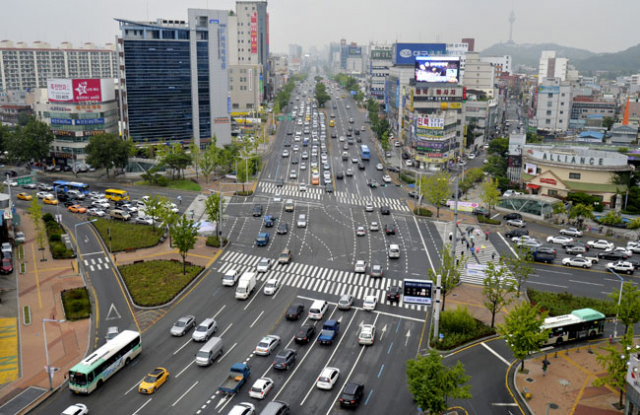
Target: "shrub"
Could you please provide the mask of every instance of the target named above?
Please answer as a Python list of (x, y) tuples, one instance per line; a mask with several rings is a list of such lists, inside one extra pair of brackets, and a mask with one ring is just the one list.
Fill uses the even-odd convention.
[(247, 190), (245, 191), (238, 191), (234, 193), (238, 196), (250, 196), (254, 193), (253, 192), (252, 190)]
[(52, 233), (49, 237), (49, 241), (52, 242), (56, 242), (61, 241), (61, 235), (57, 233)]
[(549, 316), (554, 316), (570, 314), (574, 310), (585, 308), (591, 308), (600, 312), (609, 317), (616, 315), (615, 311), (616, 303), (610, 300), (603, 300), (591, 298), (583, 296), (575, 296), (567, 292), (561, 293), (555, 293), (539, 291), (532, 288), (527, 288), (527, 294), (532, 304), (537, 305), (543, 310), (549, 311)]
[[(217, 236), (213, 235), (208, 237), (206, 241), (206, 245), (212, 247), (216, 247), (216, 248), (221, 246), (219, 237)], [(223, 237), (222, 242), (222, 246), (226, 246), (228, 239)]]
[(158, 176), (156, 181), (157, 185), (163, 187), (164, 187), (168, 186), (170, 181), (166, 177), (162, 176)]
[(400, 173), (399, 176), (402, 181), (408, 184), (412, 184), (415, 183), (415, 179), (407, 174), (403, 173)]
[(457, 310), (445, 310), (440, 315), (440, 331), (443, 336), (442, 340), (437, 340), (432, 337), (431, 346), (441, 350), (449, 350), (468, 342), (484, 337), (495, 334), (495, 330), (486, 325), (469, 314), (468, 309), (458, 306)]
[(434, 214), (429, 209), (420, 207), (416, 207), (414, 210), (414, 214), (425, 217), (430, 217)]
[(456, 310), (446, 310), (441, 313), (440, 320), (441, 328), (443, 331), (467, 334), (472, 333), (476, 328), (476, 319), (469, 313), (467, 308), (458, 305)]
[(501, 223), (502, 222), (498, 219), (492, 219), (487, 217), (483, 215), (478, 215), (477, 218), (478, 218), (478, 222), (483, 224), (500, 225)]
[(50, 213), (45, 213), (42, 218), (45, 223), (51, 222), (55, 222), (55, 217)]
[(66, 319), (71, 321), (89, 318), (91, 314), (91, 304), (86, 287), (76, 289), (66, 290), (61, 293), (63, 306), (65, 313)]

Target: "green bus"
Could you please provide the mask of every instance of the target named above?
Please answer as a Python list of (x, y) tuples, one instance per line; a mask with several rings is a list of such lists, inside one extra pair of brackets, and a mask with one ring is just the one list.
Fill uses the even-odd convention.
[(122, 368), (128, 365), (141, 351), (141, 337), (140, 332), (125, 330), (101, 347), (90, 354), (90, 355), (70, 369), (69, 374), (69, 386), (71, 391), (78, 394), (89, 394), (99, 387), (114, 374)]

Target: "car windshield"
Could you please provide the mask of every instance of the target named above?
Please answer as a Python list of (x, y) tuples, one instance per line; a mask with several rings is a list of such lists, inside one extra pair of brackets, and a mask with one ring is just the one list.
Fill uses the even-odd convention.
[(157, 379), (157, 377), (152, 375), (148, 375), (144, 378), (144, 382), (151, 383), (155, 382)]
[(274, 283), (267, 283), (266, 286), (266, 288), (275, 288), (276, 286), (276, 284)]
[(205, 332), (207, 331), (207, 327), (205, 326), (201, 326), (197, 327), (196, 331), (201, 332)]
[(371, 338), (371, 333), (369, 332), (363, 332), (362, 334), (361, 332), (361, 337), (367, 339)]
[(185, 321), (180, 320), (176, 322), (175, 326), (178, 327), (184, 327), (186, 325)]
[(262, 392), (262, 388), (260, 387), (253, 386), (251, 389), (252, 392), (256, 392), (258, 393)]
[(268, 348), (269, 346), (269, 342), (263, 342), (265, 341), (261, 342), (258, 345), (259, 348)]
[(274, 360), (275, 362), (279, 363), (286, 362), (287, 358), (287, 355), (277, 355)]

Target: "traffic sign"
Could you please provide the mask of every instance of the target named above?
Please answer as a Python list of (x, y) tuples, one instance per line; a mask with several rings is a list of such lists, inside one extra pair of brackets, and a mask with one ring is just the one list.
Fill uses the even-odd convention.
[(34, 183), (36, 181), (35, 179), (35, 175), (30, 175), (26, 176), (23, 176), (15, 178), (16, 183), (17, 181), (18, 186), (22, 186), (22, 185)]

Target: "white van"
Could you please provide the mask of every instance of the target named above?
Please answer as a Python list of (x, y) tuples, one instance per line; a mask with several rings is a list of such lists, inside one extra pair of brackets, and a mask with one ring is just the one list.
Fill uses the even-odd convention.
[(247, 271), (241, 277), (237, 285), (235, 293), (235, 299), (247, 299), (254, 289), (256, 285), (257, 272)]
[(400, 258), (400, 250), (399, 245), (395, 244), (390, 244), (389, 246), (389, 250), (388, 254), (389, 258), (395, 259)]
[(213, 337), (197, 352), (195, 361), (197, 365), (202, 366), (207, 366), (213, 363), (217, 358), (223, 354), (223, 339), (219, 337)]
[(110, 216), (112, 219), (116, 219), (120, 220), (127, 221), (131, 218), (131, 216), (128, 212), (118, 209), (114, 209), (110, 211)]
[(238, 280), (239, 276), (240, 278), (240, 273), (236, 270), (234, 269), (230, 269), (223, 275), (222, 280), (222, 285), (225, 286), (234, 286)]
[(321, 300), (315, 300), (309, 309), (309, 313), (308, 318), (314, 320), (321, 320), (328, 307), (327, 301)]

